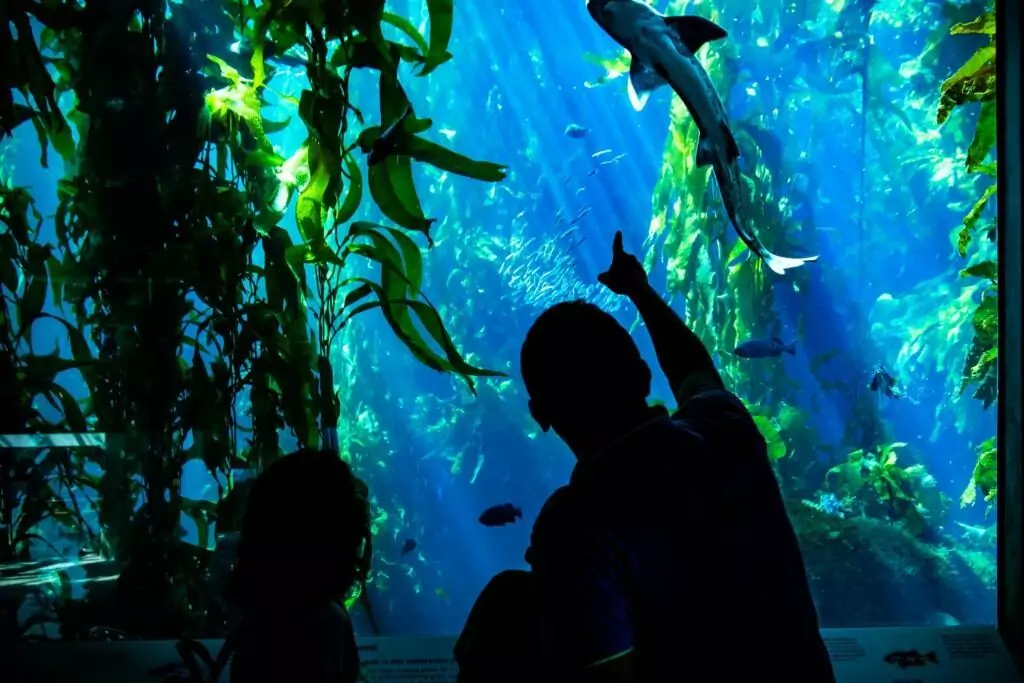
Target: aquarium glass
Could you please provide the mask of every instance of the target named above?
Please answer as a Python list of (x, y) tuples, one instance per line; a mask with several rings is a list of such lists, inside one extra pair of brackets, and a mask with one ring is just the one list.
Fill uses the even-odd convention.
[[(994, 18), (991, 3), (969, 0), (658, 0), (659, 13), (707, 18), (701, 44), (693, 22), (656, 22), (638, 63), (668, 45), (691, 109), (650, 69), (637, 68), (630, 96), (630, 57), (583, 3), (388, 0), (342, 16), (305, 3), (175, 0), (159, 14), (87, 12), (101, 1), (18, 4), (1, 30), (16, 57), (0, 99), (0, 347), (0, 631), (4, 637), (95, 639), (221, 637), (229, 617), (222, 595), (251, 481), (269, 463), (302, 445), (335, 447), (367, 484), (373, 521), (373, 562), (363, 596), (350, 602), (358, 631), (388, 634), (457, 633), (483, 584), (504, 568), (524, 568), (531, 525), (547, 496), (566, 482), (575, 460), (565, 445), (531, 420), (518, 368), (519, 346), (536, 315), (561, 300), (591, 300), (629, 327), (656, 374), (651, 400), (673, 404), (646, 332), (630, 303), (598, 285), (616, 230), (647, 267), (651, 281), (709, 347), (729, 388), (748, 405), (766, 441), (802, 547), (823, 627), (993, 623), (995, 614), (997, 277)], [(771, 250), (797, 262), (755, 257), (730, 225), (730, 211)], [(506, 502), (519, 507), (523, 517), (493, 528), (478, 521), (483, 510)], [(646, 9), (618, 0), (617, 22)], [(766, 353), (739, 353), (749, 341)]]

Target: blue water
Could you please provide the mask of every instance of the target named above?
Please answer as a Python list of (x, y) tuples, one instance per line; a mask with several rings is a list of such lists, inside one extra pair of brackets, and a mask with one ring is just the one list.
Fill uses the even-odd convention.
[[(592, 286), (597, 275), (608, 265), (612, 235), (622, 229), (627, 249), (640, 253), (648, 236), (654, 187), (661, 174), (672, 92), (659, 90), (640, 114), (629, 105), (623, 78), (593, 89), (584, 85), (602, 74), (583, 54), (615, 55), (617, 47), (590, 19), (583, 2), (522, 1), (514, 3), (457, 2), (452, 61), (423, 80), (408, 75), (405, 87), (419, 115), (434, 118), (435, 139), (472, 156), (508, 164), (510, 177), (498, 186), (422, 173), (417, 180), (427, 216), (438, 217), (434, 248), (426, 254), (426, 292), (445, 317), (458, 344), (476, 364), (507, 371), (515, 386), (502, 394), (485, 385), (475, 399), (462, 382), (417, 365), (374, 312), (359, 318), (345, 338), (358, 368), (357, 381), (341, 390), (345, 416), (372, 415), (379, 440), (355, 459), (356, 469), (369, 481), (375, 505), (389, 515), (375, 541), (375, 579), (369, 593), (383, 633), (457, 632), (482, 585), (499, 570), (523, 566), (531, 522), (550, 492), (567, 480), (574, 458), (553, 434), (538, 434), (529, 417), (518, 374), (518, 348), (534, 316), (555, 297), (525, 303), (529, 284), (511, 284), (499, 271), (503, 259), (520, 259), (506, 247), (513, 236), (534, 240), (528, 251), (567, 229), (557, 218), (590, 207), (573, 238), (583, 238), (568, 259), (580, 290), (612, 307), (623, 325), (634, 324), (634, 311)], [(782, 279), (776, 289), (776, 314), (784, 338), (797, 341), (798, 355), (781, 359), (788, 377), (800, 385), (802, 399), (817, 404), (812, 423), (824, 442), (837, 445), (877, 363), (895, 364), (899, 349), (891, 335), (874, 333), (876, 301), (885, 293), (896, 297), (937, 276), (956, 288), (959, 262), (948, 237), (964, 213), (935, 200), (918, 206), (910, 192), (897, 193), (889, 214), (860, 223), (860, 129), (823, 119), (829, 104), (817, 102), (782, 114), (773, 130), (785, 146), (799, 146), (822, 201), (805, 220), (814, 228), (821, 260), (811, 266), (808, 287), (797, 294)], [(995, 433), (996, 412), (967, 397), (950, 398), (947, 374), (959, 372), (966, 346), (962, 339), (951, 372), (916, 368), (905, 380), (917, 402), (875, 401), (874, 419), (917, 453), (953, 504), (945, 529), (956, 543), (958, 524), (989, 525), (982, 504), (960, 511), (956, 503), (975, 465), (974, 447)], [(55, 174), (41, 169), (32, 129), (21, 127), (12, 145), (16, 181), (31, 186), (44, 217), (55, 211)], [(903, 27), (877, 30), (874, 49), (896, 66), (920, 53), (928, 32), (913, 28), (929, 14), (907, 14)], [(784, 91), (798, 71), (821, 67), (794, 62), (792, 74), (763, 73), (754, 43), (738, 46), (746, 82), (772, 82)], [(476, 520), (483, 508), (509, 500), (523, 508), (524, 520), (505, 528), (485, 529)], [(181, 477), (185, 496), (216, 500), (216, 489), (202, 465), (193, 461)], [(939, 80), (956, 68), (977, 45), (969, 39), (942, 52)], [(877, 172), (880, 151), (869, 146), (869, 193), (890, 193), (892, 181)], [(33, 330), (38, 348), (65, 347), (61, 329), (42, 321)], [(491, 261), (473, 253), (462, 234), (492, 237), (500, 257)], [(366, 112), (376, 112), (374, 80), (358, 78), (354, 93)], [(758, 106), (737, 89), (730, 97), (733, 119)], [(295, 149), (304, 133), (295, 125), (274, 139), (283, 149)], [(895, 624), (910, 606), (879, 590)], [(948, 156), (958, 152), (945, 134), (922, 143)], [(947, 401), (962, 411), (962, 432), (939, 412)], [(633, 335), (653, 367), (656, 363), (646, 332), (638, 326)], [(995, 601), (957, 619), (992, 621)], [(420, 17), (419, 2), (392, 2), (395, 13)], [(810, 360), (835, 351), (838, 358), (812, 373)], [(657, 288), (665, 285), (664, 263), (657, 263), (650, 277)], [(807, 475), (819, 478), (836, 456), (822, 453), (820, 466)], [(569, 123), (590, 130), (581, 140), (564, 135)], [(654, 398), (668, 398), (667, 385), (656, 372)], [(823, 382), (846, 382), (851, 392), (825, 392)], [(453, 475), (450, 457), (462, 454), (462, 470)], [(416, 540), (416, 551), (400, 556), (405, 539)], [(68, 387), (80, 396), (84, 388), (71, 377)], [(906, 601), (928, 600), (926, 586), (920, 596), (903, 596)], [(971, 125), (970, 118), (961, 113), (955, 125)], [(860, 446), (844, 442), (842, 454)], [(447, 141), (436, 132), (454, 131)], [(599, 163), (622, 154), (617, 163)]]

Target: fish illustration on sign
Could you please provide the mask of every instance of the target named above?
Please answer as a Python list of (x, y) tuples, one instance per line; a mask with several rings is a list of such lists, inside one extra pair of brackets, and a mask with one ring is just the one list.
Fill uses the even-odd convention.
[(902, 669), (910, 667), (923, 667), (930, 663), (935, 664), (939, 663), (936, 653), (933, 651), (923, 653), (915, 649), (906, 651), (895, 651), (891, 652), (884, 657), (884, 662), (897, 666)]

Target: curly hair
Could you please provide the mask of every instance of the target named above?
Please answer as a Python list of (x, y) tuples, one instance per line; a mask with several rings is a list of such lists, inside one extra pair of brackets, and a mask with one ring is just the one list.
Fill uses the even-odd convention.
[(369, 508), (366, 484), (354, 475), (347, 463), (335, 452), (302, 449), (273, 462), (254, 482), (244, 514), (235, 564), (225, 590), (225, 598), (243, 611), (254, 606), (281, 601), (300, 602), (343, 599), (356, 584), (364, 581), (368, 573), (372, 552)]

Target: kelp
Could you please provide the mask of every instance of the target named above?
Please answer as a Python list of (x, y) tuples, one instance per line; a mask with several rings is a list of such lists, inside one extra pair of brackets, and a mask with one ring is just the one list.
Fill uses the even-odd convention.
[[(990, 242), (996, 239), (995, 223), (981, 224), (997, 192), (996, 163), (987, 161), (996, 144), (997, 129), (996, 36), (996, 22), (994, 9), (971, 21), (954, 25), (950, 30), (950, 35), (980, 35), (989, 39), (951, 76), (941, 85), (941, 96), (936, 117), (938, 125), (945, 123), (956, 110), (970, 103), (981, 103), (973, 138), (967, 151), (965, 164), (967, 172), (987, 179), (983, 190), (955, 233), (956, 251), (961, 258), (973, 257), (974, 262), (960, 271), (961, 277), (981, 279), (980, 291), (971, 319), (973, 338), (964, 363), (959, 390), (961, 395), (974, 386), (973, 396), (988, 409), (997, 399), (998, 339), (998, 269), (995, 260), (985, 256), (989, 250), (982, 246), (975, 249), (973, 255), (969, 252), (974, 236), (981, 230)], [(995, 444), (990, 440), (979, 448), (973, 476), (961, 498), (964, 506), (975, 504), (975, 487), (982, 489), (986, 503), (993, 503), (995, 496)]]
[[(919, 239), (931, 238), (927, 223), (909, 216), (916, 176), (941, 158), (920, 141), (935, 137), (919, 94), (911, 91), (900, 72), (866, 36), (873, 3), (820, 4), (819, 16), (802, 4), (794, 16), (761, 5), (753, 14), (727, 2), (712, 5), (678, 2), (666, 9), (667, 14), (697, 13), (708, 18), (729, 17), (729, 38), (711, 44), (698, 54), (729, 110), (733, 93), (746, 92), (743, 114), (730, 121), (740, 147), (751, 221), (767, 244), (780, 250), (807, 239), (808, 230), (793, 236), (802, 227), (815, 227), (806, 209), (823, 203), (806, 161), (823, 151), (810, 145), (815, 136), (786, 129), (792, 111), (808, 108), (821, 113), (822, 92), (828, 92), (829, 114), (861, 128), (861, 162), (865, 170), (858, 187), (860, 229), (855, 244), (863, 255), (875, 249), (909, 250), (911, 241), (867, 226), (900, 220)], [(774, 309), (780, 288), (791, 287), (798, 301), (814, 292), (806, 271), (795, 271), (782, 282), (765, 273), (756, 259), (744, 258), (746, 248), (735, 240), (715, 197), (710, 171), (695, 167), (697, 132), (682, 102), (671, 94), (671, 114), (660, 178), (655, 186), (646, 265), (665, 264), (670, 294), (684, 299), (687, 322), (714, 354), (730, 387), (746, 398), (789, 492), (813, 495), (822, 456), (837, 450), (806, 427), (812, 414), (797, 407), (799, 384), (787, 376), (782, 362), (745, 362), (731, 354), (736, 344), (748, 338), (778, 336), (782, 330)], [(817, 379), (822, 390), (840, 393), (853, 401), (843, 440), (868, 448), (881, 448), (892, 440), (879, 416), (878, 398), (867, 390), (867, 378)], [(748, 84), (734, 45), (774, 47), (758, 54), (758, 60), (778, 59), (787, 85), (769, 79)], [(628, 53), (606, 57), (586, 56), (604, 71), (588, 88), (610, 83), (617, 88), (630, 63)], [(901, 359), (908, 364), (921, 352), (922, 337), (900, 326)], [(920, 328), (933, 312), (921, 307), (917, 318), (908, 310), (903, 320)], [(927, 328), (927, 334), (945, 334), (946, 328), (941, 320)], [(873, 191), (875, 183), (883, 183), (893, 191)], [(953, 348), (946, 367), (960, 361)], [(841, 260), (856, 253), (850, 250), (835, 255)], [(836, 270), (825, 265), (825, 282)], [(811, 407), (816, 411), (822, 402), (814, 396)], [(806, 321), (797, 320), (798, 339)], [(933, 349), (949, 349), (945, 339)], [(750, 22), (735, 22), (737, 16), (750, 17)]]
[(961, 507), (967, 507), (975, 504), (978, 490), (982, 493), (984, 502), (990, 505), (994, 504), (997, 492), (998, 476), (998, 451), (995, 436), (980, 444), (977, 448), (978, 457), (970, 479), (960, 498)]
[[(718, 359), (726, 380), (750, 403), (775, 459), (781, 460), (789, 452), (808, 450), (806, 442), (797, 443), (804, 431), (792, 428), (796, 421), (771, 416), (800, 413), (788, 399), (788, 389), (793, 386), (778, 362), (751, 366), (731, 353), (739, 343), (754, 336), (777, 337), (781, 330), (774, 314), (775, 279), (736, 237), (716, 197), (712, 170), (695, 166), (699, 132), (680, 98), (673, 97), (669, 130), (662, 163), (663, 172), (654, 189), (646, 264), (648, 268), (662, 260), (667, 268), (667, 289), (671, 297), (684, 298), (687, 323)], [(747, 119), (732, 122), (743, 160), (746, 210), (751, 224), (758, 226), (759, 237), (781, 251), (793, 242), (792, 203), (781, 202), (791, 188), (779, 141), (772, 131), (771, 105), (766, 105)], [(754, 16), (748, 25), (730, 24), (731, 36), (708, 47), (698, 55), (722, 96), (732, 92), (742, 74), (737, 70), (736, 45), (773, 29), (770, 17)], [(721, 16), (744, 16), (726, 3), (713, 7), (675, 3), (668, 11), (673, 14), (696, 12), (715, 22)], [(789, 287), (807, 290), (805, 274), (791, 273)], [(618, 73), (627, 60), (613, 60), (603, 64), (612, 73)]]
[[(12, 186), (10, 179), (0, 172), (0, 307), (0, 406), (0, 429), (4, 435), (60, 432), (82, 433), (88, 430), (87, 411), (58, 380), (58, 376), (68, 371), (91, 372), (92, 356), (81, 332), (65, 318), (44, 311), (45, 301), (52, 284), (47, 272), (47, 260), (52, 258), (49, 247), (38, 242), (43, 219), (27, 189)], [(4, 484), (0, 489), (0, 563), (30, 560), (32, 543), (50, 543), (39, 534), (40, 525), (49, 520), (83, 544), (95, 542), (97, 531), (86, 520), (73, 497), (64, 495), (82, 484), (79, 463), (81, 456), (68, 449), (0, 448), (0, 468), (4, 473)], [(34, 324), (45, 319), (66, 329), (75, 356), (64, 359), (57, 350), (35, 351), (32, 330)], [(12, 625), (0, 623), (0, 633), (22, 630)], [(57, 414), (57, 419), (49, 418), (40, 408), (44, 405)]]
[(900, 442), (894, 442), (870, 451), (859, 449), (848, 454), (846, 461), (829, 469), (826, 478), (826, 488), (842, 499), (855, 502), (861, 512), (870, 516), (887, 519), (902, 525), (913, 535), (922, 536), (930, 530), (926, 513), (941, 514), (941, 503), (938, 499), (930, 506), (923, 505), (920, 499), (922, 491), (935, 491), (935, 483), (920, 465), (902, 466), (898, 464), (898, 452), (908, 444)]
[[(432, 368), (465, 378), (500, 375), (467, 362), (422, 289), (423, 259), (416, 235), (430, 243), (431, 219), (422, 214), (412, 178), (413, 161), (493, 183), (504, 178), (504, 167), (463, 156), (428, 139), (429, 119), (415, 118), (398, 78), (399, 62), (412, 63), (421, 78), (451, 60), (452, 0), (428, 0), (429, 36), (383, 8), (383, 4), (195, 1), (158, 7), (129, 0), (122, 3), (25, 3), (3, 9), (0, 40), (15, 58), (0, 69), (0, 136), (28, 124), (37, 129), (44, 168), (49, 148), (60, 153), (67, 175), (57, 182), (56, 244), (41, 244), (24, 220), (32, 200), (23, 189), (5, 186), (1, 258), (6, 311), (16, 311), (17, 325), (4, 327), (16, 366), (4, 368), (4, 388), (24, 410), (4, 432), (96, 431), (119, 436), (108, 449), (76, 450), (73, 461), (56, 449), (43, 462), (20, 453), (15, 489), (4, 479), (4, 516), (18, 508), (29, 526), (7, 534), (3, 557), (24, 555), (36, 524), (49, 514), (75, 523), (76, 515), (37, 507), (34, 500), (61, 501), (60, 491), (24, 486), (26, 481), (49, 481), (55, 462), (66, 468), (63, 488), (94, 499), (103, 531), (97, 549), (119, 565), (116, 598), (62, 625), (64, 637), (81, 638), (98, 622), (146, 638), (221, 632), (224, 617), (202, 588), (216, 521), (219, 534), (236, 529), (247, 486), (235, 484), (233, 472), (240, 468), (260, 471), (292, 444), (337, 448), (341, 397), (330, 356), (333, 340), (355, 315), (378, 309), (414, 358)], [(52, 318), (68, 332), (71, 357), (35, 353), (27, 329), (42, 318)], [(380, 125), (369, 126), (350, 98), (354, 71), (377, 74)], [(183, 497), (181, 471), (192, 460), (201, 462), (216, 480), (220, 502)], [(274, 91), (279, 55), (304, 62), (308, 85), (296, 98)], [(307, 130), (299, 149), (281, 150), (274, 138), (294, 120)], [(49, 398), (63, 418), (47, 425), (27, 408), (38, 395)], [(90, 395), (73, 398), (55, 376), (65, 370), (78, 370)], [(182, 542), (181, 515), (193, 519), (198, 537), (194, 545)], [(281, 226), (292, 203), (299, 240)], [(406, 41), (386, 40), (383, 26), (398, 27)], [(376, 212), (399, 227), (361, 219), (361, 214)], [(269, 101), (291, 116), (267, 117)], [(48, 297), (66, 318), (45, 311)], [(85, 466), (101, 468), (102, 476), (85, 477)], [(380, 268), (370, 277), (359, 262)]]

